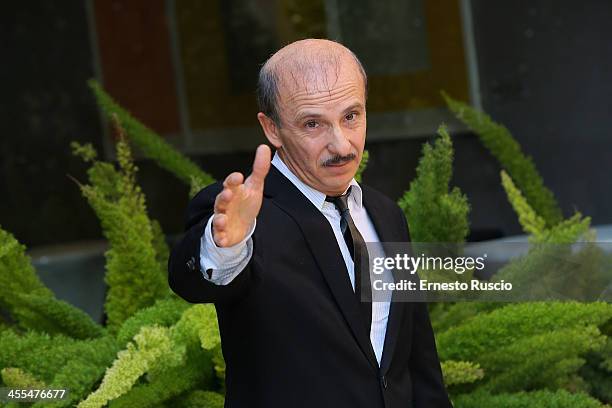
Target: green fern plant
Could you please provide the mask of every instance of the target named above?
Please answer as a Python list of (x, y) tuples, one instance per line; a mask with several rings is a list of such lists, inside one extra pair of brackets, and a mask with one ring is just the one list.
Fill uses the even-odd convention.
[[(588, 354), (603, 349), (608, 338), (601, 330), (612, 317), (612, 305), (605, 303), (539, 303), (513, 304), (496, 308), (491, 311), (471, 316), (452, 326), (437, 331), (438, 350), (443, 368), (448, 361), (470, 361), (482, 370), (482, 375), (469, 383), (458, 383), (446, 382), (458, 408), (476, 406), (474, 401), (499, 401), (497, 406), (504, 407), (512, 401), (534, 401), (535, 406), (548, 406), (536, 404), (538, 394), (523, 395), (526, 390), (540, 390), (549, 392), (551, 396), (560, 395), (569, 401), (589, 401), (587, 406), (602, 407), (602, 403), (586, 395), (592, 388), (580, 376)], [(470, 304), (462, 303), (453, 306), (458, 307)]]
[(484, 371), (479, 364), (465, 361), (460, 361), (446, 360), (441, 363), (441, 367), (445, 384), (448, 388), (456, 385), (472, 383), (483, 378), (484, 376)]
[(524, 195), (528, 203), (545, 222), (547, 227), (551, 227), (561, 222), (563, 218), (561, 210), (552, 193), (544, 184), (543, 180), (536, 168), (531, 157), (524, 154), (519, 144), (513, 137), (506, 127), (495, 122), (486, 114), (477, 110), (462, 102), (454, 99), (444, 92), (441, 93), (451, 111), (460, 120), (476, 133), (485, 147), (496, 157), (503, 169), (507, 171)]
[(404, 194), (398, 203), (406, 215), (409, 226), (412, 241), (417, 242), (446, 243), (459, 243), (464, 242), (469, 231), (469, 224), (468, 220), (469, 206), (466, 196), (456, 187), (449, 189), (452, 173), (453, 151), (451, 139), (445, 126), (441, 126), (438, 130), (439, 137), (435, 140), (434, 145), (424, 144), (423, 153), (417, 168), (417, 177), (410, 184), (410, 188)]
[(454, 400), (456, 408), (480, 408), (484, 407), (509, 408), (604, 408), (603, 404), (590, 396), (583, 393), (571, 393), (565, 390), (558, 390), (554, 391), (544, 390), (513, 393), (505, 393), (493, 394), (486, 392), (478, 392), (470, 394), (461, 395)]
[(49, 333), (65, 334), (83, 339), (97, 337), (103, 334), (103, 328), (94, 322), (87, 314), (67, 303), (57, 299), (49, 289), (45, 287), (36, 274), (30, 259), (25, 252), (25, 247), (18, 242), (10, 233), (0, 228), (0, 305), (17, 323), (21, 329), (43, 329)]
[[(220, 339), (213, 305), (191, 305), (175, 295), (168, 289), (166, 271), (168, 250), (159, 224), (148, 217), (144, 196), (136, 182), (136, 167), (119, 121), (115, 117), (114, 124), (118, 134), (117, 152), (118, 166), (97, 160), (97, 154), (91, 146), (73, 144), (74, 153), (90, 164), (88, 185), (77, 183), (100, 219), (104, 233), (108, 240), (106, 281), (109, 287), (105, 308), (108, 316), (106, 327), (94, 322), (89, 316), (65, 302), (59, 300), (40, 282), (23, 247), (6, 231), (0, 229), (0, 304), (12, 320), (5, 323), (0, 333), (0, 367), (4, 368), (0, 385), (45, 383), (48, 387), (71, 389), (67, 399), (43, 404), (52, 407), (83, 406), (99, 406), (152, 407), (167, 401), (170, 406), (184, 406), (209, 399), (213, 405), (223, 400), (221, 381), (223, 361), (219, 362)], [(33, 407), (42, 406), (43, 402), (36, 402)]]
[[(122, 129), (118, 124), (118, 119), (115, 119), (115, 127), (118, 132), (117, 154), (119, 166), (119, 171), (108, 163), (99, 162), (89, 156), (93, 163), (88, 172), (91, 185), (84, 185), (77, 182), (83, 194), (87, 199), (101, 221), (104, 234), (112, 245), (106, 253), (107, 269), (105, 280), (108, 285), (107, 301), (105, 307), (108, 318), (108, 328), (114, 331), (118, 330), (120, 324), (141, 308), (152, 304), (161, 297), (169, 293), (166, 278), (166, 266), (158, 257), (153, 243), (161, 240), (154, 237), (155, 229), (146, 212), (146, 206), (143, 193), (135, 181), (135, 175), (137, 168), (133, 163), (130, 151)], [(83, 147), (73, 144), (76, 154), (83, 151)]]
[(201, 170), (199, 166), (183, 155), (156, 133), (144, 125), (118, 104), (112, 98), (102, 87), (98, 82), (92, 79), (88, 83), (93, 92), (99, 106), (104, 114), (111, 120), (114, 116), (120, 121), (132, 143), (136, 146), (148, 157), (157, 162), (160, 166), (175, 175), (182, 181), (191, 187), (190, 196), (194, 196), (199, 190), (215, 181), (211, 175)]
[(518, 216), (519, 222), (526, 233), (530, 234), (530, 240), (535, 243), (540, 243), (544, 242), (553, 243), (573, 243), (589, 230), (590, 222), (590, 217), (583, 217), (578, 211), (570, 218), (566, 220), (562, 220), (551, 226), (547, 224), (544, 218), (535, 211), (507, 173), (503, 169), (501, 172), (502, 185), (506, 192), (508, 199)]

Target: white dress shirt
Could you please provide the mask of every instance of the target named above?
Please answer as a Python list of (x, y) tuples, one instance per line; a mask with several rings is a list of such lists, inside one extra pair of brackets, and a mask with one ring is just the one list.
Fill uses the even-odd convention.
[[(256, 227), (255, 221), (247, 235), (241, 242), (231, 247), (219, 248), (214, 242), (212, 235), (212, 216), (208, 221), (201, 239), (200, 260), (203, 271), (213, 270), (211, 276), (204, 272), (204, 278), (218, 285), (225, 285), (231, 282), (244, 268), (248, 264), (253, 252), (253, 245), (251, 237)], [(334, 204), (325, 200), (326, 195), (303, 183), (284, 163), (276, 152), (271, 163), (300, 190), (303, 195), (322, 213), (330, 224), (332, 228), (341, 252), (354, 290), (355, 286), (354, 264), (340, 228), (340, 214)], [(348, 204), (351, 217), (366, 243), (380, 242), (379, 238), (367, 212), (362, 203), (362, 189), (354, 179), (350, 183), (352, 187)], [(379, 365), (381, 360), (390, 305), (390, 301), (377, 301), (372, 303), (372, 322), (370, 330), (370, 340)], [(385, 280), (393, 280), (391, 276), (386, 276)]]

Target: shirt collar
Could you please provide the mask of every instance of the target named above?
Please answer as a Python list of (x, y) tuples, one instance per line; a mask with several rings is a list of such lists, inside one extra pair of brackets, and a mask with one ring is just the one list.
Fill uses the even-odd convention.
[[(323, 193), (311, 187), (303, 182), (287, 167), (276, 151), (271, 162), (271, 163), (302, 192), (302, 194), (308, 198), (317, 209), (322, 210), (327, 205), (334, 205), (325, 201), (326, 195)], [(362, 205), (362, 189), (354, 178), (350, 182), (349, 186), (353, 186), (351, 190), (350, 197), (357, 209), (361, 209)]]

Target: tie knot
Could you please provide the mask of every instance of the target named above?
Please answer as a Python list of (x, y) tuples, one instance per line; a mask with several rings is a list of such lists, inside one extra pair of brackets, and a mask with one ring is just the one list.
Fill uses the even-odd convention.
[(351, 190), (352, 185), (351, 187), (350, 185), (346, 193), (339, 196), (326, 196), (326, 201), (333, 203), (336, 207), (340, 213), (342, 213), (348, 210), (348, 200)]

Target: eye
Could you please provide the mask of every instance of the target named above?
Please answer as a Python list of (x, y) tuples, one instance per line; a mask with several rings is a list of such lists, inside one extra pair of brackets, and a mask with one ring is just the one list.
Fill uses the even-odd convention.
[(356, 120), (357, 114), (356, 112), (351, 112), (345, 116), (345, 120), (349, 121), (353, 121)]
[(318, 127), (319, 125), (316, 121), (312, 120), (310, 120), (305, 123), (305, 127), (313, 129)]

